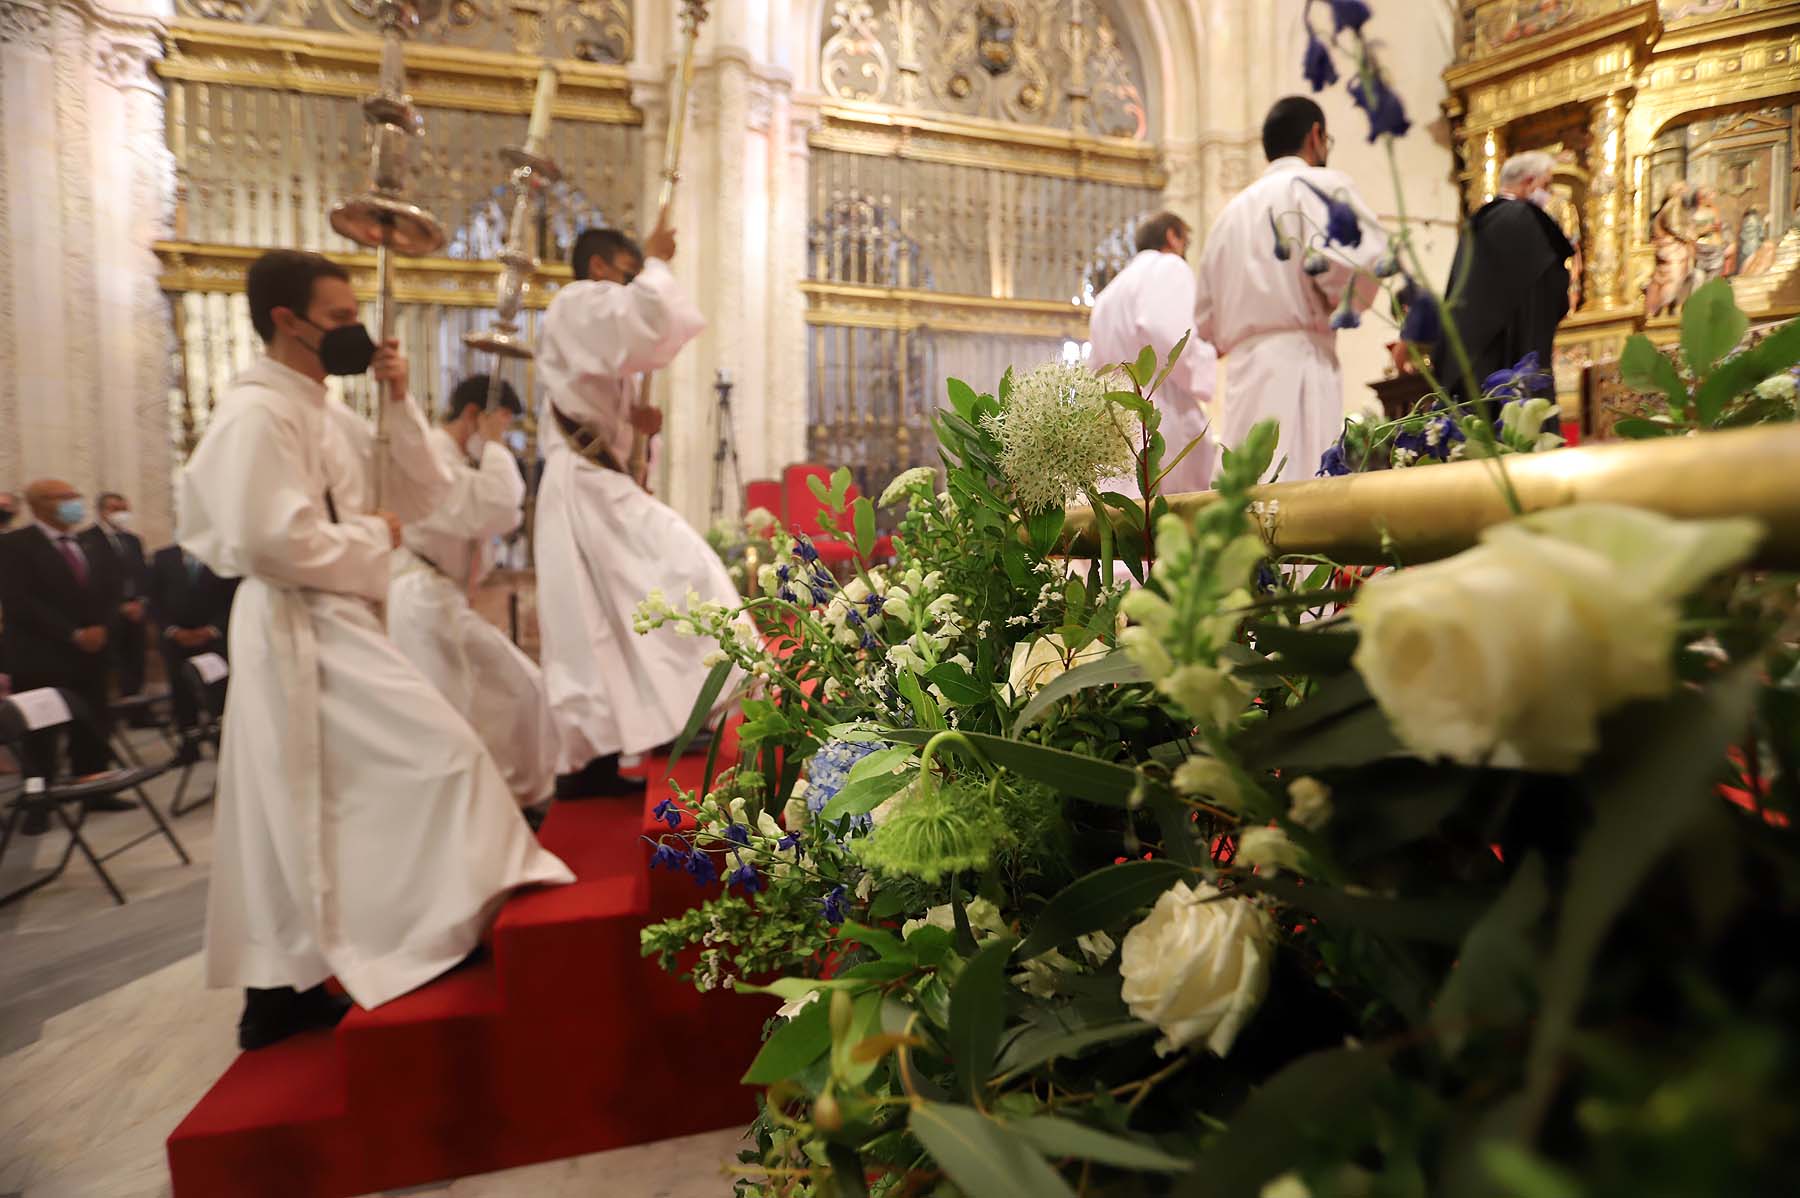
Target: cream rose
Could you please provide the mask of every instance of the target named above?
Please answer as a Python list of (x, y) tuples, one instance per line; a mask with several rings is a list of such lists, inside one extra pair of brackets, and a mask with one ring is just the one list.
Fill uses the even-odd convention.
[(1761, 535), (1760, 526), (1746, 519), (1681, 523), (1652, 513), (1607, 505), (1586, 505), (1547, 512), (1487, 530), (1480, 545), (1445, 561), (1380, 575), (1365, 584), (1350, 612), (1362, 635), (1354, 662), (1402, 742), (1421, 756), (1548, 771), (1571, 772), (1596, 745), (1598, 716), (1630, 699), (1665, 695), (1674, 685), (1671, 654), (1678, 616), (1676, 600), (1716, 572), (1747, 557)]
[(1029, 696), (1070, 668), (1105, 657), (1111, 650), (1098, 639), (1072, 656), (1060, 635), (1049, 634), (1015, 646), (1009, 670), (1008, 684), (1013, 698)]
[(1128, 933), (1121, 948), (1122, 997), (1135, 1017), (1156, 1025), (1164, 1034), (1155, 1047), (1164, 1056), (1202, 1039), (1213, 1054), (1224, 1057), (1267, 993), (1276, 929), (1266, 911), (1243, 899), (1220, 899), (1218, 890), (1208, 885), (1178, 883), (1160, 897), (1148, 916)]

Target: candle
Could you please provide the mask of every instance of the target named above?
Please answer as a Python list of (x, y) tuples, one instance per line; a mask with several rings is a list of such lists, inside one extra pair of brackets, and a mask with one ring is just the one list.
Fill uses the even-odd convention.
[(557, 75), (554, 66), (546, 65), (540, 70), (529, 126), (526, 145), (526, 152), (539, 155), (543, 154), (551, 119), (551, 111), (557, 89)]

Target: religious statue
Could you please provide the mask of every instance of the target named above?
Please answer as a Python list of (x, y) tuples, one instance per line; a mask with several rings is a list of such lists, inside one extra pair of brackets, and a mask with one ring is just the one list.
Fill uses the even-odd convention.
[(1714, 187), (1702, 185), (1692, 192), (1690, 202), (1690, 229), (1693, 240), (1693, 261), (1686, 294), (1690, 294), (1708, 281), (1734, 273), (1736, 245), (1718, 206), (1718, 194)]
[(1694, 259), (1694, 242), (1688, 210), (1689, 185), (1684, 181), (1675, 181), (1652, 219), (1651, 236), (1656, 264), (1646, 290), (1646, 315), (1652, 317), (1678, 312), (1688, 292)]
[(1778, 240), (1770, 236), (1770, 222), (1754, 204), (1746, 208), (1741, 220), (1738, 238), (1739, 276), (1751, 276), (1763, 274), (1773, 267)]

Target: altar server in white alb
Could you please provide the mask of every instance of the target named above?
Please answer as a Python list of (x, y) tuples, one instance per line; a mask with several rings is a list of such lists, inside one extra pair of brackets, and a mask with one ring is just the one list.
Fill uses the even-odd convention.
[(540, 669), (501, 630), (471, 607), (470, 592), (491, 567), (493, 541), (521, 525), (526, 486), (516, 461), (501, 439), (523, 406), (510, 384), (501, 383), (490, 405), (487, 374), (463, 380), (452, 392), (445, 424), (428, 432), (429, 447), (454, 481), (448, 494), (426, 518), (405, 525), (402, 546), (395, 551), (387, 611), (389, 637), (463, 716), (482, 738), (521, 806), (531, 806), (550, 798), (559, 746)]
[[(1208, 438), (1205, 406), (1213, 397), (1217, 357), (1211, 345), (1189, 333), (1195, 305), (1195, 275), (1186, 260), (1190, 234), (1189, 226), (1175, 213), (1163, 212), (1145, 221), (1136, 232), (1136, 256), (1099, 292), (1090, 317), (1091, 364), (1098, 370), (1135, 360), (1146, 345), (1155, 350), (1159, 366), (1184, 335), (1190, 336), (1184, 352), (1152, 400), (1162, 417), (1160, 427), (1166, 446), (1161, 494), (1202, 491), (1209, 487), (1215, 453)], [(1127, 479), (1115, 489), (1141, 499), (1141, 478)], [(1193, 448), (1177, 463), (1177, 457), (1192, 444)]]
[[(1262, 140), (1269, 165), (1261, 177), (1229, 202), (1208, 235), (1200, 258), (1194, 334), (1211, 343), (1225, 363), (1226, 386), (1216, 439), (1221, 449), (1239, 446), (1255, 424), (1270, 417), (1280, 421), (1279, 463), (1285, 456), (1284, 482), (1313, 478), (1324, 454), (1342, 435), (1345, 398), (1335, 346), (1336, 324), (1347, 324), (1379, 291), (1371, 272), (1387, 249), (1385, 237), (1347, 175), (1325, 168), (1331, 144), (1322, 109), (1304, 96), (1278, 100), (1264, 121)], [(1357, 243), (1324, 245), (1326, 230), (1335, 228)]]
[[(454, 482), (427, 445), (425, 424), (407, 394), (407, 363), (393, 341), (378, 350), (361, 325), (346, 271), (316, 254), (276, 250), (255, 261), (246, 280), (250, 313), (267, 353), (229, 386), (179, 482), (180, 543), (221, 576), (242, 577), (228, 631), (233, 678), (224, 722), (214, 863), (205, 937), (209, 983), (248, 989), (239, 1042), (248, 1050), (340, 1018), (345, 1007), (321, 986), (333, 974), (358, 1005), (376, 1007), (444, 973), (469, 956), (510, 890), (527, 884), (572, 882), (570, 870), (536, 843), (494, 761), (468, 723), (388, 639), (373, 606), (388, 596), (390, 559), (405, 522), (422, 519), (450, 494)], [(373, 429), (325, 390), (325, 376), (362, 374), (372, 365), (388, 410), (386, 511), (373, 507)]]
[(740, 599), (719, 558), (691, 526), (626, 473), (635, 430), (648, 437), (661, 428), (661, 413), (643, 399), (640, 374), (664, 368), (706, 326), (702, 315), (678, 285), (668, 265), (676, 250), (674, 232), (659, 226), (643, 248), (613, 229), (586, 230), (577, 238), (570, 261), (575, 281), (558, 292), (544, 317), (536, 361), (544, 392), (540, 426), (547, 459), (535, 513), (543, 671), (561, 736), (560, 798), (628, 795), (644, 784), (618, 775), (618, 755), (646, 752), (678, 736), (706, 680), (709, 643), (662, 629), (641, 637), (632, 630), (633, 610), (655, 589), (680, 604), (692, 591), (703, 600), (735, 605)]

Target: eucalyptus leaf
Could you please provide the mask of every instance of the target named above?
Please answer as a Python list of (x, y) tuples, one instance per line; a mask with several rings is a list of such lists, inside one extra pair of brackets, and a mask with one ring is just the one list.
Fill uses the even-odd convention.
[(1116, 651), (1103, 658), (1078, 665), (1058, 675), (1040, 689), (1025, 706), (1013, 728), (1015, 738), (1044, 715), (1061, 699), (1092, 687), (1143, 683), (1149, 680), (1144, 668), (1122, 652)]
[(1030, 1142), (1043, 1154), (1053, 1159), (1072, 1157), (1122, 1168), (1160, 1172), (1184, 1172), (1192, 1167), (1193, 1161), (1171, 1155), (1132, 1139), (1101, 1131), (1073, 1120), (1046, 1115), (1008, 1123), (1007, 1127)]
[(833, 1142), (826, 1145), (826, 1157), (832, 1168), (832, 1175), (838, 1190), (838, 1198), (868, 1198), (866, 1171), (859, 1155), (854, 1149), (844, 1144)]
[(874, 506), (867, 497), (859, 497), (851, 504), (856, 548), (859, 556), (866, 560), (871, 556), (877, 539), (876, 520)]
[(1687, 387), (1674, 363), (1667, 357), (1645, 336), (1638, 334), (1627, 339), (1619, 360), (1620, 377), (1625, 384), (1639, 390), (1657, 392), (1664, 395), (1672, 411), (1678, 415), (1685, 415), (1688, 407)]
[(1531, 977), (1540, 960), (1531, 934), (1547, 908), (1549, 896), (1543, 859), (1535, 854), (1525, 860), (1501, 896), (1469, 931), (1450, 975), (1432, 1007), (1431, 1023), (1451, 1057), (1461, 1053), (1472, 1025), (1509, 1027), (1532, 1015)]
[(926, 1102), (914, 1105), (909, 1120), (910, 1130), (945, 1173), (970, 1198), (1075, 1198), (1067, 1182), (1042, 1158), (1028, 1140), (970, 1107)]
[(911, 784), (917, 776), (916, 769), (889, 774), (882, 774), (848, 783), (826, 804), (819, 814), (819, 818), (829, 823), (845, 816), (861, 816), (873, 810)]
[(1281, 666), (1293, 673), (1318, 674), (1336, 674), (1347, 670), (1360, 638), (1354, 631), (1323, 631), (1265, 621), (1248, 624), (1247, 629), (1255, 639), (1257, 649), (1266, 654), (1279, 653)]
[(1727, 279), (1713, 279), (1694, 291), (1682, 304), (1681, 349), (1689, 367), (1697, 376), (1704, 377), (1713, 371), (1721, 359), (1741, 341), (1749, 327), (1748, 317), (1738, 308), (1733, 287)]
[(1081, 877), (1058, 893), (1035, 918), (1030, 934), (1019, 950), (1019, 960), (1028, 960), (1086, 934), (1112, 926), (1153, 902), (1177, 882), (1194, 878), (1193, 869), (1168, 859), (1128, 861), (1100, 869)]
[(717, 704), (720, 695), (734, 668), (730, 661), (720, 661), (708, 674), (691, 710), (686, 723), (671, 747), (669, 758), (671, 771), (681, 759), (687, 747), (698, 734)]
[(1712, 424), (1733, 399), (1747, 392), (1764, 380), (1800, 362), (1800, 319), (1795, 319), (1768, 334), (1753, 347), (1721, 364), (1696, 390), (1696, 405), (1704, 424)]
[(979, 1102), (992, 1066), (1005, 1020), (1009, 985), (1005, 973), (1015, 941), (1010, 937), (996, 937), (985, 942), (960, 972), (952, 988), (949, 1028), (949, 1049), (963, 1091), (974, 1101)]
[(1098, 1046), (1134, 1039), (1156, 1032), (1154, 1025), (1133, 1019), (1068, 1030), (1049, 1028), (1030, 1028), (1008, 1043), (997, 1064), (997, 1072), (1009, 1074), (1031, 1069), (1058, 1058), (1077, 1057)]
[(774, 1032), (765, 1043), (741, 1080), (744, 1085), (772, 1085), (796, 1074), (824, 1056), (830, 1046), (831, 1040), (825, 1001), (820, 1000), (809, 1004)]
[(925, 676), (928, 681), (939, 687), (948, 703), (959, 707), (976, 705), (993, 698), (992, 690), (981, 685), (960, 665), (953, 663), (941, 663), (928, 671)]

